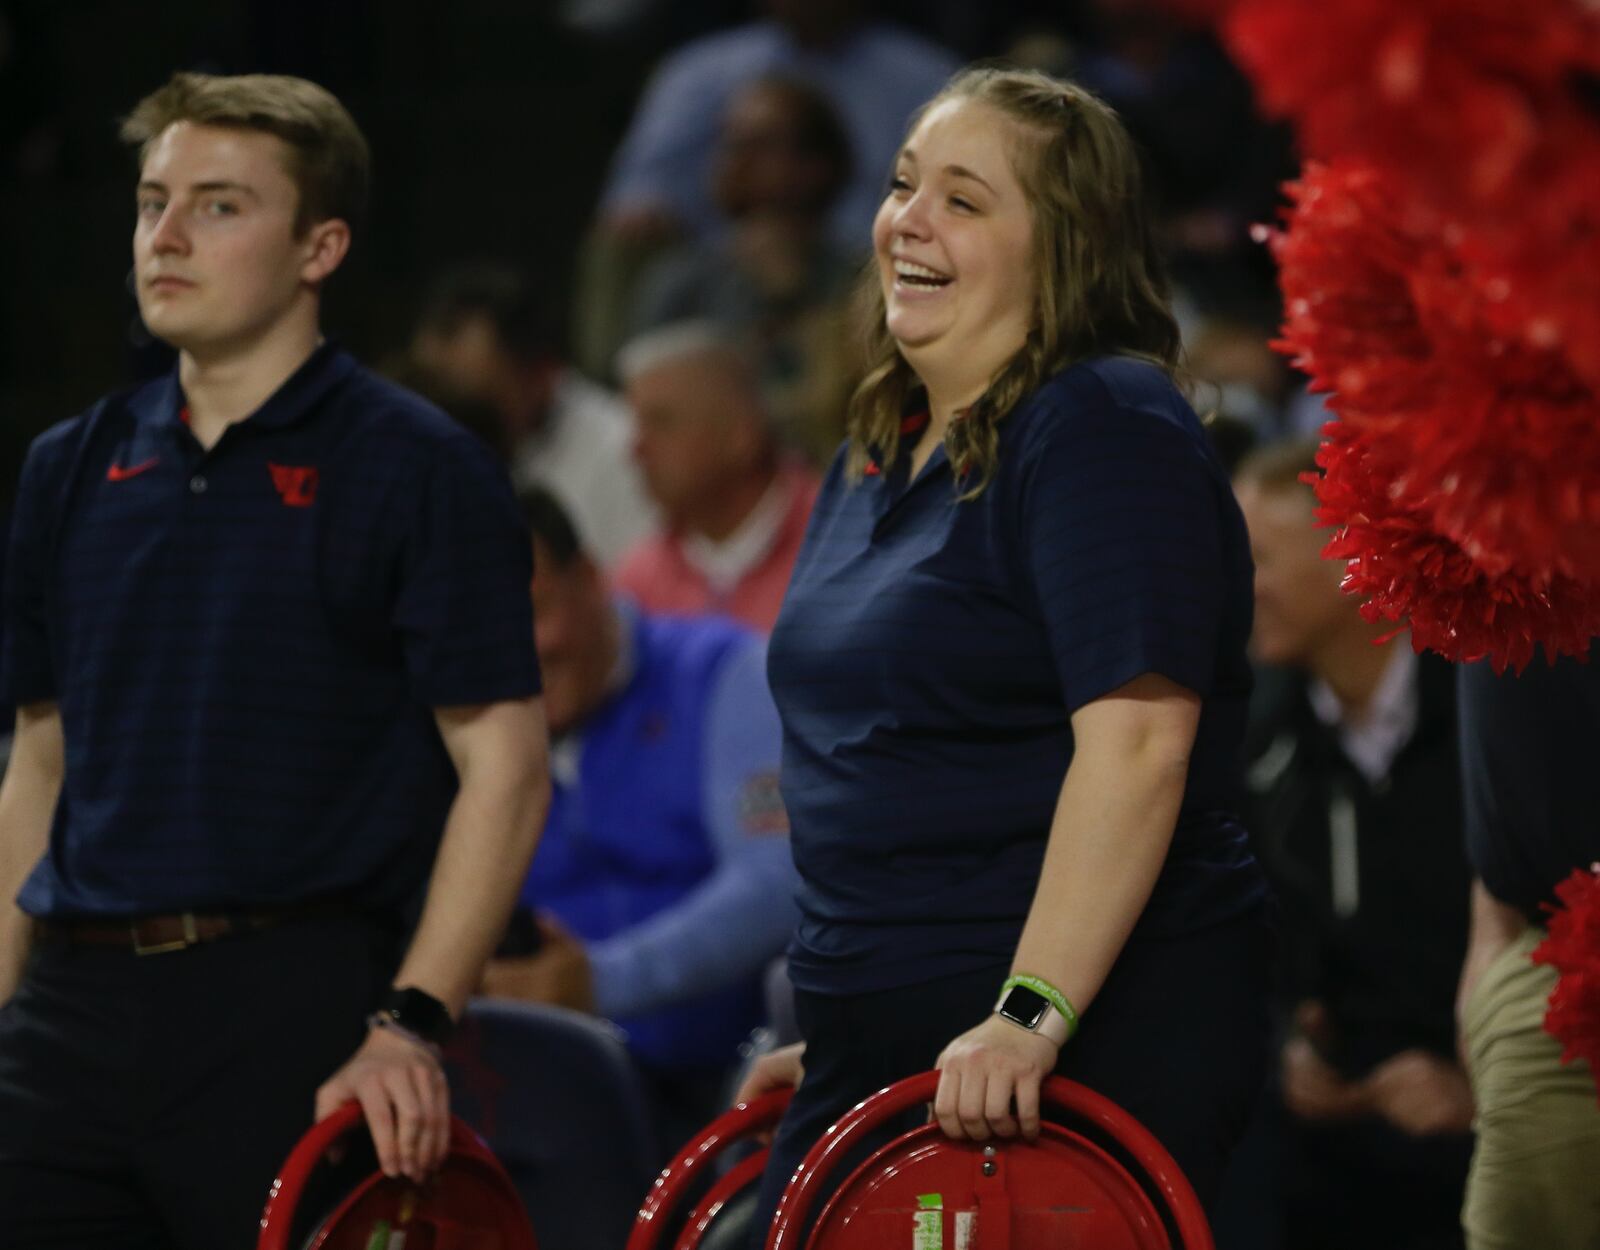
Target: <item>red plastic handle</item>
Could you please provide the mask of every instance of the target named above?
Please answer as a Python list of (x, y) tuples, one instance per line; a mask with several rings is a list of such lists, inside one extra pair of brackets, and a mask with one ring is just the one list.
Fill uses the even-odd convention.
[(710, 1188), (704, 1197), (689, 1213), (673, 1250), (696, 1250), (714, 1221), (726, 1205), (749, 1186), (759, 1184), (770, 1154), (768, 1149), (763, 1148), (739, 1161)]
[(718, 1117), (684, 1147), (659, 1175), (640, 1207), (625, 1250), (654, 1250), (668, 1218), (679, 1205), (703, 1168), (730, 1146), (756, 1132), (774, 1126), (781, 1117), (793, 1094), (791, 1088), (780, 1088), (747, 1103), (741, 1103)]
[[(272, 1186), (261, 1217), (257, 1250), (290, 1250), (288, 1238), (295, 1213), (311, 1175), (337, 1141), (364, 1124), (364, 1117), (360, 1103), (351, 1099), (311, 1127), (290, 1152)], [(482, 1139), (457, 1117), (451, 1117), (448, 1154), (472, 1159), (491, 1171), (502, 1181), (508, 1193), (515, 1191), (498, 1160)], [(525, 1234), (519, 1229), (518, 1246), (532, 1247), (531, 1231)]]
[(352, 1099), (317, 1123), (302, 1137), (289, 1154), (272, 1186), (261, 1217), (257, 1250), (289, 1250), (290, 1225), (310, 1176), (334, 1143), (363, 1121), (360, 1103)]
[[(1041, 1104), (1086, 1122), (1120, 1145), (1138, 1165), (1167, 1208), (1180, 1235), (1182, 1250), (1215, 1250), (1211, 1233), (1199, 1200), (1171, 1155), (1143, 1125), (1108, 1099), (1075, 1082), (1054, 1075), (1041, 1084)], [(829, 1175), (858, 1145), (862, 1137), (914, 1107), (933, 1101), (941, 1074), (931, 1071), (908, 1078), (877, 1092), (851, 1109), (834, 1124), (808, 1153), (782, 1197), (767, 1238), (766, 1250), (798, 1250), (798, 1239), (816, 1202), (823, 1196)]]

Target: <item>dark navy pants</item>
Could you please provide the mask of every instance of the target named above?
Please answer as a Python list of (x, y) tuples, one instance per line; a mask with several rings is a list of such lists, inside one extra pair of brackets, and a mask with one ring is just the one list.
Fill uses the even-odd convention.
[[(1203, 931), (1172, 939), (1129, 941), (1076, 1035), (1063, 1049), (1056, 1071), (1103, 1094), (1144, 1123), (1171, 1153), (1209, 1209), (1218, 1192), (1226, 1158), (1246, 1127), (1267, 1073), (1269, 1054), (1268, 990), (1276, 944), (1274, 928), (1262, 910)], [(845, 1110), (883, 1086), (931, 1068), (946, 1044), (990, 1014), (1008, 967), (1000, 966), (875, 994), (836, 996), (797, 992), (796, 1009), (806, 1045), (804, 1080), (779, 1127), (763, 1180), (753, 1246), (758, 1247), (785, 1185), (807, 1151)], [(911, 1125), (889, 1128), (869, 1146), (874, 1148)], [(835, 1175), (840, 1182), (850, 1173), (847, 1165)]]
[(167, 953), (139, 956), (130, 950), (36, 941), (21, 986), (0, 1012), (0, 1245), (16, 1250), (48, 1246), (92, 1250), (247, 1250), (255, 1245), (259, 1217), (277, 1168), (312, 1120), (314, 1092), (362, 1043), (367, 1015), (395, 966), (393, 936), (355, 917), (319, 917)]

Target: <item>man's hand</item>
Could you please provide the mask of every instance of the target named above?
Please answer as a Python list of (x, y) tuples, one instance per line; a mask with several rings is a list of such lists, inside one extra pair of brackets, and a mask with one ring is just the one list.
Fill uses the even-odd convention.
[(751, 1067), (732, 1100), (732, 1105), (751, 1102), (772, 1090), (785, 1087), (798, 1087), (804, 1075), (803, 1062), (805, 1042), (798, 1042), (777, 1049), (759, 1058)]
[(1470, 1129), (1474, 1111), (1474, 1103), (1468, 1079), (1456, 1064), (1426, 1051), (1414, 1049), (1397, 1053), (1374, 1069), (1365, 1079), (1373, 1111), (1402, 1131), (1415, 1136), (1452, 1132), (1465, 1132)]
[(941, 1075), (933, 1107), (935, 1117), (949, 1138), (983, 1141), (994, 1135), (1007, 1139), (1020, 1134), (1031, 1142), (1040, 1131), (1040, 1089), (1043, 1079), (1054, 1069), (1059, 1049), (1053, 1041), (993, 1015), (949, 1044), (935, 1063)]
[(319, 1122), (351, 1098), (360, 1100), (383, 1173), (389, 1176), (404, 1175), (419, 1184), (444, 1161), (448, 1148), (450, 1116), (448, 1087), (439, 1061), (430, 1050), (395, 1031), (374, 1027), (353, 1057), (316, 1091), (315, 1118)]
[(1324, 1060), (1308, 1037), (1296, 1035), (1286, 1043), (1282, 1055), (1282, 1078), (1284, 1102), (1289, 1111), (1301, 1119), (1314, 1122), (1327, 1122), (1355, 1118), (1372, 1113), (1368, 1093), (1363, 1083), (1348, 1081)]
[[(764, 1095), (779, 1088), (797, 1088), (804, 1078), (803, 1057), (806, 1043), (798, 1042), (777, 1049), (757, 1059), (752, 1065), (731, 1101), (731, 1107), (751, 1102)], [(769, 1129), (754, 1133), (753, 1140), (763, 1145), (771, 1145), (774, 1133)]]
[(591, 970), (583, 944), (551, 916), (541, 915), (538, 920), (542, 940), (538, 951), (531, 956), (493, 959), (486, 966), (479, 992), (488, 996), (559, 1005), (586, 1012), (594, 1011), (594, 996)]

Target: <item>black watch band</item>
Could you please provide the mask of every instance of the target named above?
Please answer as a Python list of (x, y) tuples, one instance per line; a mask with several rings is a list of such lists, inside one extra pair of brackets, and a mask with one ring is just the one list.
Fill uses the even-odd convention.
[(377, 1014), (407, 1032), (435, 1046), (442, 1046), (448, 1041), (455, 1025), (448, 1010), (440, 1000), (415, 986), (389, 990), (378, 1005)]

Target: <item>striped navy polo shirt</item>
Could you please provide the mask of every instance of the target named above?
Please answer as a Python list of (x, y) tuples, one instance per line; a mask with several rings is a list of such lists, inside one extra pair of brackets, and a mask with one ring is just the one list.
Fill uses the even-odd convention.
[(34, 916), (123, 915), (284, 904), (334, 895), (379, 911), (404, 905), (426, 879), (456, 782), (430, 709), (524, 697), (539, 689), (531, 626), (529, 543), (505, 475), (477, 440), (420, 399), (372, 375), (341, 349), (324, 345), (252, 415), (205, 451), (187, 427), (177, 375), (108, 398), (34, 442), (21, 477), (7, 567), (0, 699), (58, 702), (66, 741), (66, 776), (46, 856), (24, 885), (19, 904)]
[(866, 992), (1005, 963), (1012, 957), (1036, 884), (1056, 800), (1072, 755), (1071, 712), (1144, 673), (1160, 673), (1203, 697), (1202, 713), (1173, 848), (1138, 932), (1177, 934), (1231, 917), (1260, 901), (1264, 887), (1232, 808), (1250, 678), (1245, 652), (1253, 606), (1253, 570), (1243, 521), (1198, 419), (1164, 373), (1145, 363), (1107, 357), (1060, 372), (1000, 423), (998, 474), (977, 499), (962, 503), (942, 446), (908, 483), (909, 450), (852, 486), (837, 457), (820, 494), (769, 649), (769, 673), (784, 727), (782, 784), (802, 886), (790, 975), (801, 989), (824, 993)]

